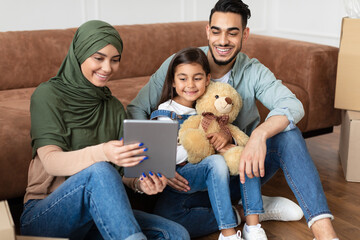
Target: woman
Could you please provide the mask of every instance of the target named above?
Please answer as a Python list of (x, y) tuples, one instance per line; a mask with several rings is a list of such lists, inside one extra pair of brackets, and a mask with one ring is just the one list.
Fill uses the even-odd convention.
[(158, 216), (131, 209), (125, 190), (124, 184), (133, 189), (150, 195), (160, 192), (165, 188), (167, 181), (165, 176), (155, 175), (139, 179), (122, 178), (113, 165), (121, 167), (134, 166), (147, 157), (143, 155), (146, 150), (141, 143), (124, 145), (122, 140), (116, 140), (122, 137), (122, 122), (125, 117), (125, 112), (122, 105), (111, 93), (106, 84), (113, 74), (118, 70), (123, 44), (118, 32), (110, 25), (104, 22), (95, 20), (83, 24), (76, 32), (67, 55), (56, 76), (38, 87), (31, 98), (31, 131), (33, 154), (29, 169), (28, 184), (24, 200), (24, 211), (21, 217), (21, 234), (55, 237), (65, 237), (74, 239), (189, 239), (188, 233), (182, 226)]

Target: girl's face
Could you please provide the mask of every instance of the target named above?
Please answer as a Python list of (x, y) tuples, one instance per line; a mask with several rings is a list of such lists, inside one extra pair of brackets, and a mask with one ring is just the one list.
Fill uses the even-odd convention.
[(114, 73), (116, 73), (119, 68), (120, 60), (120, 54), (114, 46), (109, 44), (95, 53), (84, 61), (81, 65), (81, 70), (84, 76), (94, 85), (98, 87), (104, 87), (107, 83)]
[(210, 82), (210, 74), (206, 75), (206, 74), (201, 65), (197, 63), (187, 63), (178, 65), (175, 69), (174, 77), (173, 86), (176, 90), (177, 96), (175, 96), (173, 100), (180, 104), (188, 107), (192, 107), (197, 99), (204, 94), (205, 91)]

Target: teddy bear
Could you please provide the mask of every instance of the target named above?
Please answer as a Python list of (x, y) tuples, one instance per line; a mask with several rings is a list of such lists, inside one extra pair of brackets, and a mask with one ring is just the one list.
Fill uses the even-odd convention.
[(240, 95), (233, 87), (226, 83), (216, 82), (211, 82), (208, 86), (204, 94), (198, 99), (197, 99), (195, 108), (197, 112), (197, 114), (190, 117), (182, 123), (179, 133), (179, 142), (186, 150), (188, 154), (188, 162), (195, 164), (199, 162), (206, 157), (215, 153), (217, 153), (207, 137), (207, 134), (214, 133), (221, 131), (232, 136), (235, 141), (237, 146), (231, 148), (221, 154), (223, 155), (231, 175), (237, 175), (239, 164), (241, 154), (249, 138), (246, 134), (237, 127), (231, 123), (235, 120), (242, 107), (242, 99)]

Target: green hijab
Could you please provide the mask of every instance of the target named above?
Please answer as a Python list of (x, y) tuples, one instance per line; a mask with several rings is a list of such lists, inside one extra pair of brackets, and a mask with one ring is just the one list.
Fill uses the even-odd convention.
[(30, 110), (31, 116), (31, 133), (33, 153), (34, 158), (39, 147), (50, 145), (56, 145), (60, 147), (65, 151), (70, 151), (79, 149), (111, 140), (118, 139), (122, 134), (122, 122), (125, 117), (124, 107), (116, 98), (112, 96), (110, 89), (106, 87), (98, 87), (94, 85), (83, 76), (81, 69), (81, 64), (89, 57), (109, 44), (113, 45), (121, 55), (123, 48), (123, 43), (117, 30), (107, 23), (96, 20), (92, 20), (87, 22), (80, 26), (76, 32), (67, 55), (64, 60), (56, 76), (38, 86), (31, 98)]

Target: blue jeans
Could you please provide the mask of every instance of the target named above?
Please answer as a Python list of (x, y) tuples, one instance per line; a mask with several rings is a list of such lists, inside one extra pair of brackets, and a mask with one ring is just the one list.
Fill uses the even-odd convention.
[[(221, 155), (213, 155), (203, 159), (199, 164), (193, 164), (189, 163), (183, 166), (177, 166), (176, 170), (183, 177), (188, 180), (191, 190), (187, 192), (180, 192), (168, 186), (160, 197), (155, 207), (155, 212), (162, 216), (177, 222), (183, 225), (189, 230), (192, 237), (197, 236), (196, 232), (199, 231), (199, 224), (194, 224), (193, 220), (187, 221), (190, 219), (197, 219), (200, 223), (204, 220), (208, 223), (207, 217), (209, 213), (214, 214), (212, 217), (212, 224), (216, 224), (218, 230), (232, 228), (237, 227), (237, 221), (232, 206), (230, 194), (230, 180), (229, 171), (224, 159)], [(247, 179), (246, 183), (242, 185), (241, 189), (245, 195), (244, 199), (244, 203), (248, 210), (247, 214), (263, 213), (261, 194), (261, 186), (259, 177), (252, 179)], [(208, 194), (207, 207), (198, 209), (196, 207), (196, 202), (193, 198), (198, 192), (202, 192)], [(208, 224), (204, 225), (200, 224), (201, 228), (201, 232), (208, 230)], [(175, 207), (171, 206), (172, 202), (176, 202)], [(205, 219), (202, 219), (202, 212), (205, 211), (204, 215)], [(209, 207), (213, 209), (213, 211), (209, 211)]]
[[(307, 222), (319, 216), (332, 216), (327, 204), (326, 198), (321, 183), (317, 170), (309, 154), (304, 140), (298, 128), (280, 133), (267, 140), (267, 154), (265, 160), (265, 175), (261, 180), (261, 184), (267, 182), (281, 168), (285, 177), (299, 204), (303, 211)], [(155, 213), (173, 220), (183, 225), (189, 232), (192, 237), (202, 236), (218, 230), (215, 215), (211, 208), (210, 201), (207, 192), (199, 192), (190, 194), (177, 193), (173, 191), (168, 191), (160, 196)], [(230, 192), (232, 201), (238, 201), (241, 197), (240, 183), (238, 175), (230, 178)], [(163, 205), (167, 205), (166, 209), (162, 207)]]
[(24, 206), (24, 210), (20, 222), (21, 233), (24, 235), (29, 235), (55, 237), (63, 237), (73, 239), (159, 239), (190, 239), (189, 235), (185, 228), (176, 223), (158, 216), (139, 211), (132, 210), (121, 177), (113, 166), (105, 162), (100, 162), (93, 165), (74, 175), (69, 178), (52, 193), (44, 199), (40, 200), (29, 200)]

